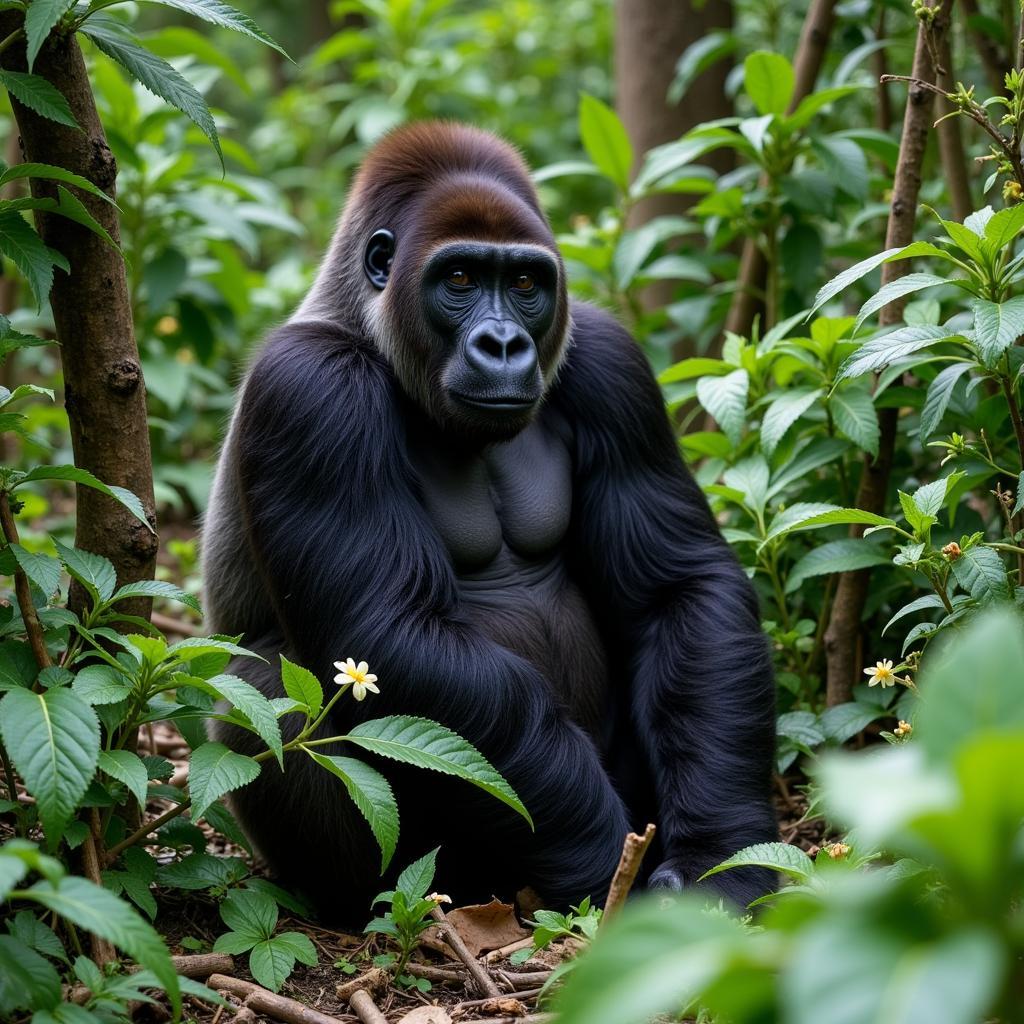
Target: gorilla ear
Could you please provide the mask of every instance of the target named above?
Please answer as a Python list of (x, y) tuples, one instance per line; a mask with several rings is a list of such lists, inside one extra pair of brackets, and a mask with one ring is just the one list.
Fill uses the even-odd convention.
[(369, 281), (376, 289), (381, 290), (386, 286), (389, 277), (395, 246), (395, 240), (392, 232), (385, 229), (376, 230), (369, 240), (364, 255), (364, 270)]

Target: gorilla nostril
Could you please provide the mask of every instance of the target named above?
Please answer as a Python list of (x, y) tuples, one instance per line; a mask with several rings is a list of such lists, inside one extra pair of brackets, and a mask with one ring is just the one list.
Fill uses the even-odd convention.
[(510, 354), (506, 345), (490, 335), (484, 335), (477, 340), (477, 348), (485, 355), (497, 361), (501, 361), (505, 358), (506, 354)]

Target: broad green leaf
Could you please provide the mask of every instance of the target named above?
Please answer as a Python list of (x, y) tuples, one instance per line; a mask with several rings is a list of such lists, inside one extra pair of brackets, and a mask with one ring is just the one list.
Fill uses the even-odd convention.
[(73, 691), (90, 705), (100, 705), (117, 703), (131, 695), (134, 683), (130, 677), (107, 664), (95, 664), (86, 666), (78, 672), (72, 685)]
[(278, 917), (277, 905), (269, 895), (255, 890), (247, 889), (233, 889), (220, 907), (220, 915), (229, 928), (238, 933), (258, 940), (271, 937), (277, 925)]
[(1012, 516), (1016, 516), (1024, 507), (1024, 472), (1019, 473), (1016, 498), (1011, 514)]
[(65, 826), (72, 816), (94, 775), (98, 759), (100, 744), (99, 722), (93, 709), (69, 689), (59, 688), (37, 693), (24, 689), (10, 690), (0, 701), (0, 733), (13, 763), (34, 798), (49, 845), (55, 847)]
[[(197, 851), (177, 861), (161, 866), (157, 874), (157, 880), (160, 884), (191, 891), (198, 891), (219, 888), (228, 888), (246, 876), (248, 872), (245, 862), (239, 858), (226, 858)], [(250, 944), (262, 936), (261, 934), (250, 937)]]
[(110, 18), (95, 15), (85, 22), (81, 30), (102, 52), (120, 65), (147, 89), (189, 117), (210, 141), (222, 162), (223, 157), (216, 125), (203, 96), (173, 66), (142, 46), (124, 26)]
[(839, 85), (834, 87), (818, 90), (801, 100), (792, 114), (786, 118), (786, 127), (792, 131), (799, 130), (807, 125), (818, 111), (836, 101), (860, 91), (865, 87), (859, 85)]
[(206, 681), (203, 688), (213, 691), (227, 700), (249, 720), (256, 732), (274, 754), (279, 764), (283, 767), (282, 739), (279, 724), (273, 707), (267, 699), (258, 689), (239, 677), (228, 674), (219, 674)]
[(178, 979), (167, 948), (161, 936), (125, 902), (106, 890), (81, 877), (69, 876), (60, 880), (57, 887), (44, 880), (31, 887), (25, 895), (85, 930), (106, 939), (132, 956), (138, 963), (152, 971), (168, 995), (173, 1012), (180, 1013), (181, 1001)]
[(666, 384), (712, 375), (723, 375), (731, 370), (730, 366), (722, 360), (703, 357), (693, 357), (681, 361), (664, 370), (658, 377), (659, 383)]
[(615, 274), (617, 287), (622, 290), (629, 288), (644, 263), (659, 243), (694, 230), (693, 222), (680, 217), (661, 216), (654, 219), (636, 229), (625, 232), (620, 239), (613, 254), (612, 263)]
[(191, 758), (189, 776), (189, 792), (192, 802), (192, 820), (199, 820), (209, 805), (226, 793), (246, 785), (254, 780), (260, 773), (260, 764), (249, 757), (235, 753), (219, 742), (207, 742), (195, 749)]
[(26, 55), (28, 70), (32, 71), (35, 59), (50, 32), (73, 4), (67, 0), (32, 0), (25, 15), (24, 28), (26, 39)]
[(778, 736), (787, 738), (809, 748), (815, 747), (824, 742), (825, 738), (824, 734), (818, 726), (817, 717), (814, 713), (807, 711), (791, 711), (778, 716), (776, 723), (776, 731)]
[(61, 572), (61, 563), (51, 556), (38, 552), (28, 551), (19, 544), (11, 543), (9, 549), (13, 555), (19, 567), (32, 582), (50, 599), (59, 588)]
[(356, 759), (346, 757), (320, 754), (313, 749), (306, 749), (313, 760), (342, 781), (350, 797), (368, 823), (381, 851), (381, 874), (385, 871), (390, 863), (397, 843), (399, 828), (399, 811), (391, 788), (385, 777), (370, 765)]
[(837, 383), (872, 372), (940, 342), (955, 339), (959, 335), (944, 326), (916, 325), (899, 328), (894, 331), (867, 341), (844, 361), (836, 377)]
[(0, 70), (0, 84), (21, 104), (43, 117), (65, 126), (77, 128), (78, 126), (65, 96), (43, 76), (7, 70)]
[(120, 252), (120, 248), (108, 232), (92, 215), (80, 200), (62, 185), (58, 185), (58, 201), (50, 207), (50, 211), (73, 221), (85, 227), (101, 238), (108, 244)]
[(27, 482), (56, 480), (69, 481), (92, 488), (116, 500), (152, 531), (153, 529), (140, 500), (131, 492), (124, 488), (105, 484), (88, 471), (74, 466), (41, 466), (33, 468), (17, 483), (18, 487)]
[(870, 179), (870, 174), (864, 150), (853, 140), (837, 134), (812, 137), (812, 147), (824, 169), (838, 189), (859, 202), (867, 201)]
[(257, 982), (273, 992), (277, 992), (291, 973), (295, 965), (295, 958), (288, 943), (281, 944), (275, 939), (269, 939), (257, 943), (250, 952), (249, 965), (250, 971)]
[(593, 163), (581, 160), (566, 160), (547, 165), (533, 172), (531, 176), (534, 182), (538, 184), (551, 180), (569, 176), (600, 176), (601, 172)]
[(849, 442), (836, 437), (819, 437), (808, 440), (802, 447), (798, 445), (788, 460), (774, 472), (768, 494), (770, 500), (794, 483), (801, 483), (818, 469), (829, 464), (849, 448)]
[(439, 848), (435, 848), (406, 867), (400, 874), (396, 882), (396, 889), (411, 899), (417, 899), (425, 896), (432, 884), (436, 869), (436, 859)]
[(843, 508), (822, 503), (795, 503), (775, 517), (770, 526), (766, 538), (766, 542), (787, 533), (834, 525), (858, 525), (891, 527), (897, 525), (894, 520), (855, 508)]
[(945, 367), (938, 373), (929, 386), (920, 420), (920, 434), (922, 442), (927, 440), (938, 428), (951, 400), (957, 383), (962, 376), (972, 368), (970, 362), (956, 362)]
[(844, 743), (858, 734), (871, 723), (880, 718), (890, 714), (888, 710), (876, 704), (869, 704), (852, 701), (826, 708), (819, 719), (822, 730), (827, 738), (837, 743)]
[(985, 367), (992, 368), (1007, 349), (1024, 333), (1024, 295), (999, 303), (995, 303), (982, 299), (974, 299), (973, 304), (975, 316), (975, 343)]
[(897, 611), (889, 620), (881, 632), (883, 636), (887, 633), (890, 627), (896, 622), (906, 616), (920, 611), (938, 609), (943, 609), (944, 605), (940, 597), (936, 594), (928, 594), (912, 601)]
[(319, 714), (323, 704), (323, 691), (321, 685), (315, 676), (306, 669), (290, 661), (281, 654), (281, 676), (286, 695), (295, 701), (308, 707), (310, 716), (314, 718)]
[(828, 407), (839, 430), (860, 448), (872, 455), (877, 455), (880, 430), (872, 396), (869, 391), (861, 387), (853, 386), (836, 389), (828, 398)]
[(175, 656), (183, 662), (188, 662), (210, 654), (225, 654), (233, 656), (243, 656), (257, 658), (264, 661), (260, 656), (232, 641), (211, 637), (191, 637), (173, 644), (168, 649), (168, 653)]
[(148, 791), (148, 773), (145, 765), (137, 754), (126, 750), (101, 751), (99, 758), (98, 767), (108, 775), (124, 784), (136, 799), (141, 809), (145, 809)]
[(745, 848), (705, 873), (701, 878), (706, 878), (732, 868), (749, 866), (764, 867), (784, 873), (799, 881), (806, 881), (813, 874), (814, 865), (810, 857), (799, 847), (780, 842), (756, 844)]
[(286, 51), (254, 22), (251, 18), (232, 6), (219, 0), (143, 0), (143, 2), (157, 3), (162, 6), (178, 10), (220, 27), (231, 29), (268, 46), (287, 57)]
[(532, 818), (513, 790), (475, 747), (452, 731), (433, 721), (409, 716), (390, 716), (361, 723), (348, 733), (344, 739), (366, 750), (397, 761), (455, 776), (471, 783), (512, 808), (533, 826)]
[(13, 935), (0, 934), (0, 1011), (6, 1020), (13, 1020), (20, 1015), (13, 1013), (17, 1010), (36, 1011), (33, 1020), (48, 1015), (47, 1011), (55, 1010), (60, 1003), (62, 994), (60, 977), (51, 963)]
[(786, 581), (786, 593), (795, 593), (807, 579), (815, 576), (856, 570), (886, 564), (890, 561), (889, 555), (868, 542), (858, 538), (843, 538), (828, 542), (812, 549), (799, 559), (790, 571)]
[(911, 273), (903, 276), (885, 285), (863, 304), (858, 314), (853, 333), (857, 332), (867, 318), (891, 302), (906, 295), (939, 285), (948, 284), (948, 279), (926, 273)]
[(937, 516), (941, 509), (947, 495), (952, 489), (964, 476), (963, 472), (957, 471), (944, 478), (932, 482), (917, 489), (913, 495), (914, 503), (921, 512), (930, 516)]
[(780, 441), (792, 425), (809, 409), (824, 396), (824, 390), (820, 388), (799, 387), (781, 391), (764, 413), (761, 428), (761, 440), (762, 448), (767, 456), (771, 457)]
[(953, 573), (961, 587), (975, 599), (994, 598), (1005, 598), (1009, 596), (1006, 568), (998, 553), (994, 549), (981, 545), (977, 545), (965, 551), (952, 562)]
[(613, 110), (600, 100), (583, 92), (581, 96), (579, 115), (579, 130), (584, 147), (594, 164), (623, 192), (628, 191), (630, 170), (633, 162), (633, 150), (624, 126)]
[(749, 376), (746, 370), (738, 369), (723, 377), (701, 377), (697, 383), (697, 397), (704, 409), (713, 417), (722, 431), (735, 446), (739, 445), (746, 419), (746, 405), (749, 386)]
[(6, 900), (9, 893), (28, 873), (29, 867), (25, 860), (7, 853), (0, 846), (0, 900)]
[(287, 931), (275, 935), (273, 941), (278, 947), (289, 950), (296, 960), (309, 966), (315, 966), (318, 961), (318, 957), (315, 946), (306, 934), (294, 931)]
[(792, 98), (795, 86), (795, 77), (793, 68), (788, 59), (780, 54), (762, 50), (749, 54), (744, 62), (744, 89), (761, 115), (784, 115)]
[(1014, 240), (1024, 227), (1024, 203), (1001, 210), (989, 217), (984, 226), (984, 235), (987, 249), (993, 254)]
[(713, 31), (702, 36), (688, 46), (676, 63), (674, 77), (667, 96), (669, 105), (676, 105), (685, 95), (695, 80), (709, 67), (721, 59), (735, 52), (739, 42), (735, 34), (730, 31)]
[(0, 389), (0, 393), (6, 395), (0, 403), (0, 407), (5, 408), (15, 402), (25, 397), (38, 396), (44, 396), (53, 401), (55, 397), (54, 391), (50, 389), (31, 384), (23, 384), (16, 387), (13, 392), (9, 392), (5, 389)]
[(763, 512), (765, 506), (770, 475), (769, 468), (764, 457), (758, 454), (746, 458), (724, 472), (723, 481), (726, 487), (743, 495), (744, 504), (759, 513)]
[(70, 575), (87, 589), (97, 604), (102, 604), (112, 595), (116, 586), (116, 572), (112, 564), (104, 557), (76, 549), (70, 548), (58, 541), (53, 540), (59, 555)]
[(26, 279), (36, 300), (37, 307), (41, 307), (49, 295), (52, 286), (54, 265), (66, 271), (70, 268), (66, 260), (61, 254), (45, 245), (39, 236), (18, 212), (0, 213), (0, 253), (9, 257)]
[(176, 601), (183, 604), (197, 612), (201, 611), (199, 604), (195, 597), (185, 592), (175, 585), (165, 581), (151, 580), (145, 580), (127, 584), (117, 589), (110, 599), (111, 603), (131, 598), (147, 597), (152, 598), (160, 598)]

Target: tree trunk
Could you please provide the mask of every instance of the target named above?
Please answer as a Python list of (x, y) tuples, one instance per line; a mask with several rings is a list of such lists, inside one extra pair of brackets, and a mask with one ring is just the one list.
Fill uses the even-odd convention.
[[(912, 84), (908, 92), (885, 244), (886, 249), (909, 244), (913, 239), (917, 205), (921, 182), (921, 170), (933, 117), (934, 93)], [(831, 706), (850, 700), (855, 681), (860, 678), (861, 665), (857, 655), (857, 646), (870, 578), (868, 569), (840, 574), (825, 639), (827, 670), (827, 702)], [(873, 460), (866, 458), (857, 494), (856, 507), (881, 515), (885, 509), (897, 431), (898, 409), (885, 407), (877, 412), (880, 429), (879, 455)], [(936, 76), (928, 45), (927, 28), (919, 27), (911, 77), (932, 84)], [(931, 43), (938, 48), (948, 29), (952, 0), (941, 0), (931, 31)], [(880, 312), (879, 321), (883, 327), (901, 322), (906, 298), (887, 304)], [(908, 260), (882, 264), (882, 285), (888, 283), (909, 272)], [(851, 536), (862, 536), (864, 527), (853, 526), (850, 531)]]
[[(68, 258), (71, 274), (57, 270), (50, 298), (63, 367), (65, 399), (76, 466), (90, 471), (107, 484), (125, 487), (140, 497), (151, 524), (156, 525), (144, 382), (136, 342), (122, 254), (82, 226), (60, 216), (37, 214), (37, 225), (44, 242)], [(51, 37), (36, 60), (34, 72), (46, 78), (64, 94), (82, 131), (60, 126), (11, 99), (26, 161), (55, 164), (87, 178), (114, 197), (116, 166), (99, 119), (81, 50), (74, 38)], [(158, 537), (114, 500), (81, 485), (78, 489), (76, 547), (107, 557), (114, 564), (120, 584), (153, 577)], [(81, 192), (78, 197), (116, 241), (120, 238), (115, 207)], [(5, 69), (25, 71), (24, 44), (20, 42), (5, 49), (0, 62)], [(0, 13), (0, 37), (5, 37), (22, 24), (20, 13)], [(39, 179), (30, 180), (34, 196), (56, 196), (54, 185)], [(79, 609), (84, 595), (73, 587), (70, 606)], [(148, 602), (131, 602), (134, 614), (148, 614)]]
[[(795, 87), (788, 111), (792, 112), (804, 98), (813, 91), (826, 54), (835, 16), (835, 0), (813, 0), (804, 21), (798, 46), (794, 59)], [(749, 238), (744, 242), (735, 294), (726, 318), (725, 330), (749, 337), (755, 316), (764, 309), (762, 298), (764, 294), (767, 272), (767, 264), (763, 253), (754, 239)]]
[(960, 0), (964, 19), (967, 24), (975, 50), (981, 60), (992, 95), (1005, 95), (1005, 73), (1010, 69), (1011, 59), (998, 45), (988, 33), (978, 28), (972, 27), (970, 23), (980, 15), (977, 0)]
[[(724, 0), (676, 0), (667, 4), (659, 0), (616, 0), (614, 64), (617, 110), (627, 130), (639, 163), (645, 153), (655, 146), (675, 140), (700, 122), (730, 116), (734, 110), (724, 88), (730, 63), (720, 60), (695, 79), (682, 102), (671, 104), (666, 100), (679, 57), (692, 43), (713, 31), (732, 28), (732, 6)], [(696, 198), (682, 193), (645, 198), (632, 209), (628, 226), (636, 227), (660, 215), (684, 215)], [(660, 281), (644, 289), (640, 297), (641, 307), (649, 311), (659, 309), (671, 300), (673, 281)], [(724, 150), (710, 154), (702, 161), (722, 173), (732, 167), (732, 155)]]

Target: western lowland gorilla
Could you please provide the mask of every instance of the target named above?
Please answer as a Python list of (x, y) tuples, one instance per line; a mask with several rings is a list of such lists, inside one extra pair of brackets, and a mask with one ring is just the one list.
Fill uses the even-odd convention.
[[(329, 692), (336, 660), (365, 659), (379, 678), (380, 696), (339, 702), (330, 736), (365, 718), (400, 713), (434, 718), (475, 744), (513, 786), (533, 816), (535, 832), (506, 807), (463, 782), (386, 763), (403, 817), (396, 867), (440, 844), (436, 887), (465, 902), (531, 886), (552, 905), (604, 897), (627, 831), (653, 820), (659, 827), (648, 885), (679, 890), (740, 848), (777, 835), (770, 794), (774, 725), (773, 679), (753, 589), (720, 534), (703, 496), (684, 466), (656, 384), (641, 349), (608, 313), (567, 299), (564, 266), (522, 159), (509, 145), (482, 131), (450, 123), (417, 123), (392, 132), (371, 150), (357, 176), (316, 283), (290, 320), (272, 334), (247, 374), (219, 464), (204, 533), (206, 605), (214, 629), (239, 635), (268, 661), (237, 659), (230, 668), (272, 697), (281, 696), (279, 653), (315, 672)], [(326, 916), (358, 920), (381, 885), (372, 835), (338, 781), (304, 756), (290, 755), (283, 774), (272, 763), (230, 802), (277, 877), (305, 891)], [(771, 887), (768, 871), (745, 869), (715, 876), (709, 884), (743, 905)], [(220, 723), (217, 737), (247, 753), (259, 746), (249, 734)]]

